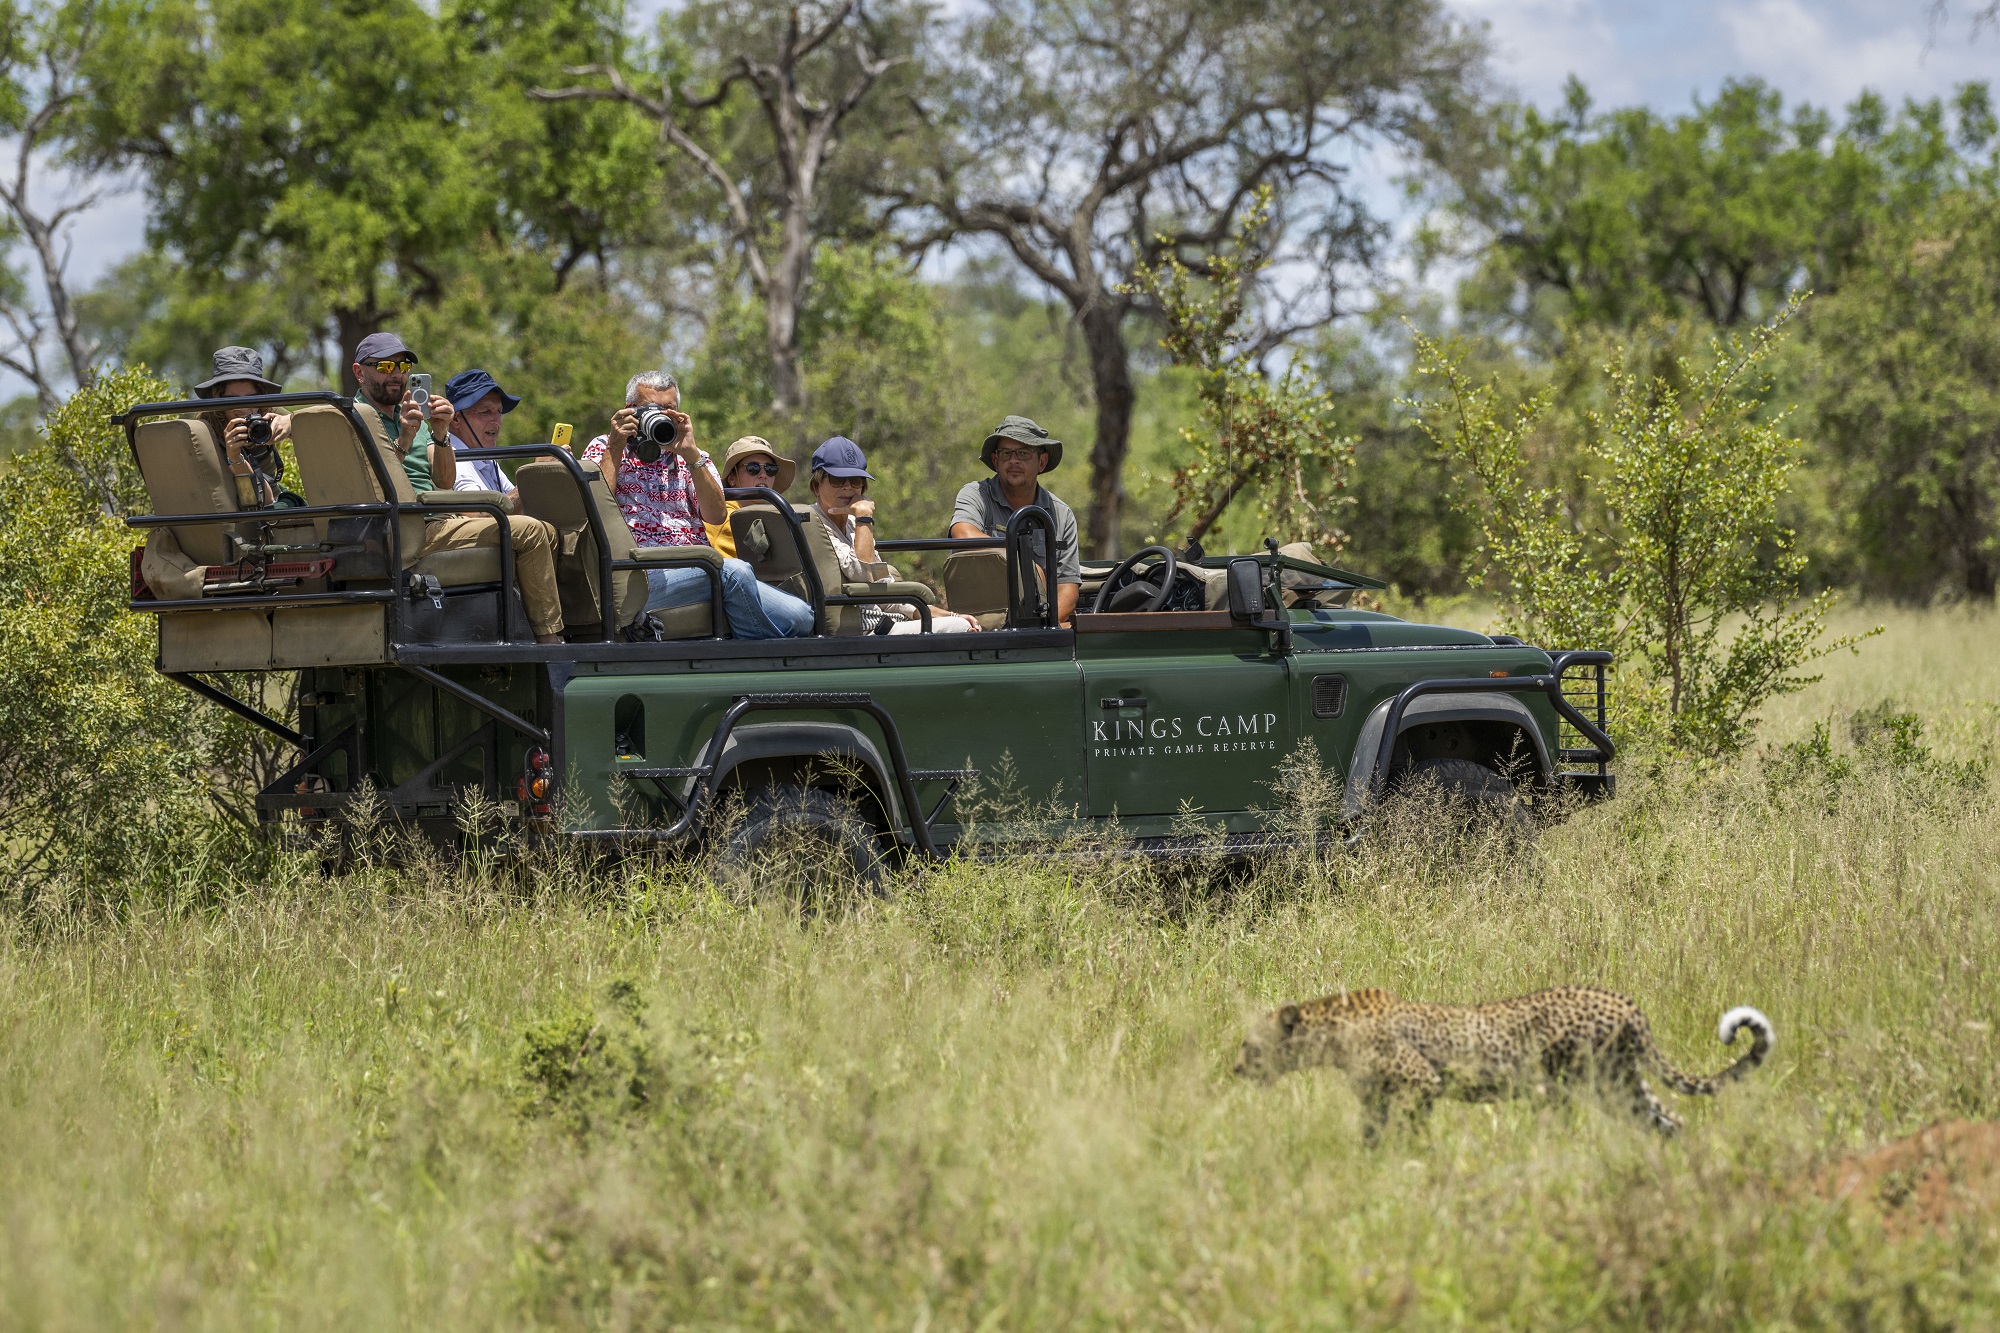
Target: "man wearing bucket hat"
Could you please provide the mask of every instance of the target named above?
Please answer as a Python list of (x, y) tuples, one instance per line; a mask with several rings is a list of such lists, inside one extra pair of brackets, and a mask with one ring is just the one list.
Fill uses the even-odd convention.
[[(444, 395), (454, 410), (448, 439), (455, 454), (471, 449), (489, 449), (497, 446), (503, 416), (520, 405), (520, 397), (506, 393), (488, 371), (475, 368), (461, 371), (445, 382)], [(489, 490), (513, 496), (516, 486), (494, 459), (461, 460), (454, 458), (453, 490)]]
[[(221, 408), (201, 414), (224, 447), (228, 463), (237, 480), (239, 504), (246, 508), (303, 506), (303, 497), (282, 488), (284, 462), (275, 445), (290, 436), (291, 415), (252, 407)], [(192, 388), (195, 398), (226, 399), (281, 393), (283, 386), (265, 377), (262, 358), (254, 349), (230, 345), (213, 353), (213, 375)]]
[(982, 442), (981, 459), (995, 475), (966, 485), (958, 492), (949, 532), (953, 538), (1003, 537), (1014, 511), (1032, 504), (1047, 510), (1055, 526), (1056, 597), (1058, 622), (1069, 625), (1078, 600), (1081, 584), (1078, 526), (1073, 510), (1038, 483), (1041, 475), (1059, 466), (1064, 445), (1026, 416), (1010, 415)]

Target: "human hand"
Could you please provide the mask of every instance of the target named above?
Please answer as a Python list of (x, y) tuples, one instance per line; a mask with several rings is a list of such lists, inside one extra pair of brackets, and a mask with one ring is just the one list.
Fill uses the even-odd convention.
[(637, 414), (635, 406), (627, 405), (614, 413), (610, 421), (608, 445), (613, 452), (620, 450), (637, 434)]
[(455, 416), (455, 410), (449, 401), (437, 395), (432, 395), (429, 401), (430, 413), (428, 418), (433, 442), (445, 443), (449, 438), (450, 427)]
[(419, 428), (424, 424), (425, 408), (406, 392), (401, 402), (399, 413), (399, 444), (406, 449), (411, 445)]
[(875, 501), (865, 497), (855, 501), (847, 507), (849, 513), (858, 518), (873, 518), (875, 511)]
[(700, 451), (696, 443), (693, 426), (689, 417), (685, 412), (675, 408), (664, 408), (665, 413), (678, 429), (674, 451), (690, 468), (699, 461)]
[(248, 443), (248, 418), (240, 417), (229, 420), (224, 430), (224, 444), (232, 450), (239, 450)]
[(272, 439), (274, 443), (291, 437), (292, 415), (288, 413), (270, 413), (269, 418), (272, 429)]

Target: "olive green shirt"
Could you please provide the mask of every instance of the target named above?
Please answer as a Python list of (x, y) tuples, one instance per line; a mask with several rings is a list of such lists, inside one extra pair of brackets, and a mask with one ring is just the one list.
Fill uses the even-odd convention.
[[(429, 449), (432, 442), (428, 422), (419, 427), (408, 451), (401, 456), (402, 464), (413, 488), (418, 495), (434, 489), (429, 457)], [(372, 412), (381, 423), (390, 442), (395, 441), (400, 431), (400, 423), (396, 416), (384, 411), (371, 402), (357, 396), (356, 407), (365, 412)]]

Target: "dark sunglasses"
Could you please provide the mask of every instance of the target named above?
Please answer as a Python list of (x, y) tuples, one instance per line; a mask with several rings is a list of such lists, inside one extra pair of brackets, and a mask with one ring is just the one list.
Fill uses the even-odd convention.
[(769, 476), (774, 478), (779, 475), (780, 467), (776, 464), (766, 464), (750, 461), (738, 465), (740, 471), (749, 476)]

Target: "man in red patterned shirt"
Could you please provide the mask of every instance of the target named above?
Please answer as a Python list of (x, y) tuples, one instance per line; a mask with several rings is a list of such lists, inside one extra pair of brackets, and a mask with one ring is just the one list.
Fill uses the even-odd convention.
[[(707, 545), (705, 523), (726, 521), (722, 482), (708, 454), (698, 446), (692, 421), (681, 409), (677, 382), (666, 371), (647, 371), (628, 382), (625, 405), (612, 415), (609, 432), (590, 441), (581, 461), (599, 466), (639, 546)], [(722, 575), (724, 609), (735, 638), (754, 639), (809, 635), (812, 631), (812, 608), (805, 601), (759, 583), (747, 562), (731, 558), (724, 560)], [(647, 570), (650, 591), (648, 611), (704, 602), (709, 596), (708, 578), (698, 567)], [(638, 407), (648, 404), (661, 408), (677, 427), (675, 442), (649, 461), (631, 447), (638, 433)]]

